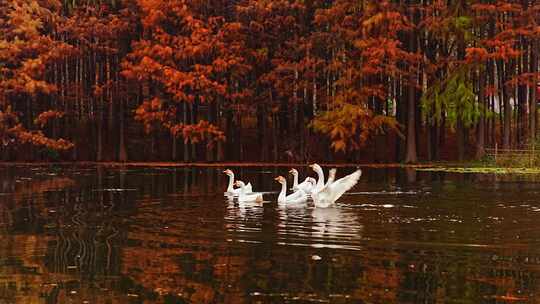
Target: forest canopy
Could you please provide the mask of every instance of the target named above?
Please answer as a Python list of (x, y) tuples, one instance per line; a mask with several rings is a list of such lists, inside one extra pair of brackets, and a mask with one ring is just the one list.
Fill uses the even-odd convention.
[(315, 159), (414, 163), (420, 160), (483, 158), (486, 149), (497, 145), (505, 149), (525, 147), (537, 141), (537, 104), (539, 95), (540, 3), (534, 0), (503, 0), (311, 1), (277, 0), (272, 1), (94, 0), (13, 0), (0, 2), (0, 136), (3, 160), (43, 160), (150, 161), (165, 160), (202, 161), (306, 161)]

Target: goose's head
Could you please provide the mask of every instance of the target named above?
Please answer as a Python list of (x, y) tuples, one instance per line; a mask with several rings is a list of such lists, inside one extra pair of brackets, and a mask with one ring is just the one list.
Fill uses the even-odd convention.
[(229, 176), (233, 176), (234, 175), (232, 171), (233, 170), (227, 169), (222, 172)]
[(242, 181), (238, 180), (235, 182), (235, 186), (240, 187), (238, 188), (242, 188), (245, 187), (245, 183)]
[(308, 183), (310, 183), (308, 184), (314, 185), (316, 184), (316, 180), (314, 178), (310, 177), (305, 177), (307, 178), (303, 181)]
[(294, 176), (297, 176), (298, 175), (298, 171), (295, 169), (293, 168), (288, 172)]
[(274, 179), (280, 183), (280, 184), (284, 184), (286, 181), (286, 180), (283, 176), (279, 176)]
[(336, 173), (337, 173), (337, 169), (335, 168), (333, 168), (329, 170), (329, 173), (328, 178), (335, 179)]
[(323, 171), (320, 165), (317, 164), (313, 164), (308, 166), (311, 168), (316, 172), (319, 173), (319, 172), (323, 172)]

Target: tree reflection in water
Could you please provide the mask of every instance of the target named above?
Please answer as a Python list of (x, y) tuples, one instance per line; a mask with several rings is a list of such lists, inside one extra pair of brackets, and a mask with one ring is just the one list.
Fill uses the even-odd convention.
[(366, 170), (363, 178), (352, 194), (344, 196), (335, 208), (279, 208), (275, 202), (277, 186), (271, 177), (286, 172), (287, 167), (263, 171), (256, 169), (236, 169), (238, 176), (253, 183), (254, 188), (274, 192), (265, 196), (271, 203), (237, 203), (222, 196), (226, 180), (221, 168), (173, 169), (111, 169), (96, 167), (8, 167), (0, 173), (0, 270), (0, 303), (176, 303), (267, 303), (325, 301), (335, 303), (425, 303), (448, 302), (488, 303), (509, 302), (535, 303), (538, 296), (540, 223), (537, 221), (540, 187), (534, 180), (484, 175), (464, 175), (379, 169)]

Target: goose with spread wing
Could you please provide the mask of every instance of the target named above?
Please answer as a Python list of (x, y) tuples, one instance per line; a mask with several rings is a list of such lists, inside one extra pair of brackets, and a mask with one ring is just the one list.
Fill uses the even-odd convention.
[(254, 202), (252, 201), (258, 202), (262, 202), (263, 200), (263, 195), (262, 193), (258, 193), (250, 192), (251, 193), (246, 192), (247, 187), (244, 182), (238, 180), (234, 183), (240, 190), (238, 194), (238, 201), (241, 202)]
[(329, 170), (328, 178), (326, 182), (325, 187), (333, 183), (334, 182), (337, 171), (337, 169), (335, 168), (333, 168)]
[(298, 182), (298, 178), (299, 174), (297, 170), (293, 168), (289, 172), (293, 177), (293, 185), (292, 190), (296, 192), (296, 191), (301, 190), (305, 192), (307, 194), (311, 194), (312, 191), (315, 186), (316, 182), (315, 178), (310, 177), (306, 177), (306, 178), (303, 182), (299, 184)]
[(326, 208), (332, 205), (346, 192), (356, 185), (361, 176), (362, 171), (359, 169), (352, 173), (344, 177), (334, 181), (336, 172), (336, 169), (331, 169), (329, 177), (329, 182), (324, 185), (319, 191), (312, 193), (312, 196), (315, 206), (319, 208)]
[(282, 176), (279, 176), (274, 179), (277, 181), (282, 185), (281, 190), (278, 197), (278, 204), (281, 205), (296, 205), (300, 204), (305, 203), (307, 202), (308, 198), (307, 194), (302, 190), (300, 189), (297, 191), (289, 195), (286, 194), (287, 188), (287, 183), (286, 179)]
[[(225, 193), (223, 194), (228, 196), (233, 195), (235, 196), (240, 194), (241, 190), (240, 188), (234, 188), (233, 186), (235, 182), (235, 180), (234, 182), (235, 176), (232, 170), (228, 169), (227, 169), (223, 171), (229, 178), (227, 189)], [(245, 185), (244, 193), (252, 193), (252, 187), (251, 183), (247, 183), (249, 184)]]

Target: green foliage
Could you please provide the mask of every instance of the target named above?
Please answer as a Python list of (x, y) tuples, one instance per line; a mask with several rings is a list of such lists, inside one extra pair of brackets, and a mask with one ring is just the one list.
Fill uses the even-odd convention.
[(442, 82), (436, 83), (425, 92), (421, 99), (421, 106), (423, 115), (425, 119), (430, 120), (440, 121), (445, 112), (452, 127), (454, 127), (458, 119), (461, 119), (465, 127), (469, 127), (476, 123), (483, 113), (484, 109), (480, 104), (476, 102), (477, 98), (473, 88), (473, 83), (469, 76), (470, 74), (467, 66), (457, 70)]
[(470, 27), (472, 22), (470, 17), (466, 16), (458, 16), (457, 18), (456, 16), (454, 23), (457, 29), (458, 28), (464, 30), (469, 29)]
[(90, 6), (105, 5), (109, 5), (114, 8), (115, 8), (120, 4), (120, 0), (62, 0), (62, 4), (65, 11), (67, 12), (71, 12), (76, 9), (80, 7)]
[(495, 155), (494, 153), (486, 154), (482, 160), (481, 158), (479, 165), (483, 167), (491, 167), (509, 169), (509, 168), (516, 169), (520, 169), (525, 168), (529, 169), (540, 170), (540, 139), (534, 142), (529, 144), (526, 149), (507, 150), (501, 153), (500, 151)]
[(463, 16), (458, 16), (452, 19), (451, 18), (450, 26), (451, 30), (459, 37), (462, 37), (465, 42), (469, 42), (471, 41), (475, 38), (472, 32), (472, 18), (468, 16), (465, 16), (461, 15)]
[(467, 173), (490, 174), (535, 174), (540, 174), (540, 169), (536, 168), (530, 168), (518, 167), (514, 168), (492, 167), (443, 167), (439, 167), (421, 168), (416, 168), (417, 171), (443, 172), (452, 173)]
[(528, 145), (528, 149), (522, 150), (511, 151), (508, 153), (503, 153), (491, 158), (491, 162), (496, 166), (508, 168), (540, 168), (540, 139)]

